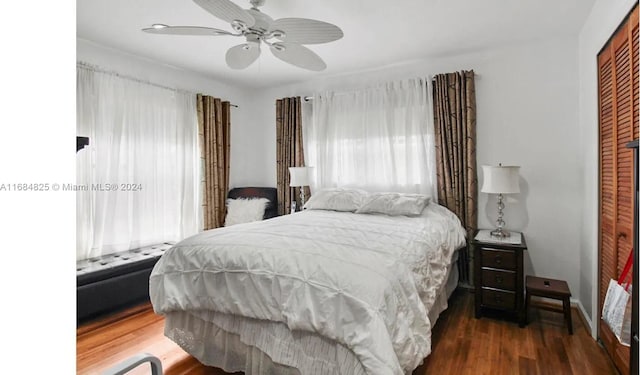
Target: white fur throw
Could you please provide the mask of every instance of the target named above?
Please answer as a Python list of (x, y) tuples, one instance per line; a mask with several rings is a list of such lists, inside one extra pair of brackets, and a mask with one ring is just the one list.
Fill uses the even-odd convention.
[(265, 198), (259, 198), (245, 199), (242, 198), (238, 199), (227, 199), (227, 213), (224, 226), (226, 226), (262, 220), (264, 215), (265, 210), (269, 200)]

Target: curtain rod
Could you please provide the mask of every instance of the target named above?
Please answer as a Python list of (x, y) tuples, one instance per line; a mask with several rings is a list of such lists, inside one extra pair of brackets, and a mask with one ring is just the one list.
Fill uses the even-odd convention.
[[(360, 89), (353, 89), (349, 90), (337, 93), (337, 95), (353, 93), (354, 92), (360, 91)], [(401, 81), (412, 80), (416, 79), (421, 81), (425, 83), (430, 78), (423, 78), (420, 77), (416, 78), (412, 78), (400, 80)], [(311, 101), (313, 100), (313, 96), (305, 96), (301, 98), (306, 102)], [(390, 82), (385, 83), (380, 83), (376, 85), (370, 87), (364, 88), (363, 89), (377, 88), (381, 85), (385, 85), (386, 84)], [(396, 81), (390, 81), (393, 82), (398, 82)]]
[[(152, 82), (145, 80), (140, 79), (132, 76), (122, 74), (112, 70), (107, 70), (96, 65), (91, 64), (84, 62), (77, 62), (77, 67), (84, 69), (91, 70), (97, 72), (108, 74), (116, 76), (120, 78), (127, 79), (136, 82), (141, 83), (160, 88), (173, 91), (189, 94), (195, 95), (196, 93), (187, 90), (179, 89), (167, 86), (162, 85)], [(238, 105), (232, 104), (229, 105), (238, 109)]]

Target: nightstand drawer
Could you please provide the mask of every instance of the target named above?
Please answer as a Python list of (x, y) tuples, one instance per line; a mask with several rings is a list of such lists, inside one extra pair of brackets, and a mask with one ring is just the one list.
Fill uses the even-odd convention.
[(498, 268), (505, 269), (516, 270), (516, 254), (512, 251), (506, 250), (502, 250), (486, 248), (481, 248), (481, 263), (482, 267)]
[(515, 292), (505, 291), (482, 287), (482, 305), (492, 308), (508, 310), (512, 310), (516, 308), (515, 307), (516, 296)]
[(512, 291), (515, 291), (516, 285), (516, 274), (514, 271), (498, 270), (500, 269), (482, 268), (482, 286), (486, 286), (500, 289), (504, 289)]

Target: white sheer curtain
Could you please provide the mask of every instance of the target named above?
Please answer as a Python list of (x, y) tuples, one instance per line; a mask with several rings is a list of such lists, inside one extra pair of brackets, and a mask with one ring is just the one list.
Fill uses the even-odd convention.
[(307, 165), (314, 167), (313, 172), (312, 190), (325, 187), (346, 186), (359, 187), (374, 191), (391, 191), (421, 193), (437, 198), (435, 158), (434, 127), (433, 123), (430, 81), (421, 79), (410, 79), (386, 84), (358, 91), (340, 93), (328, 92), (315, 95), (311, 106), (303, 106), (303, 118), (307, 120), (303, 125)]
[(77, 260), (167, 241), (177, 241), (198, 231), (200, 200), (198, 188), (199, 174), (198, 163), (196, 95), (165, 88), (78, 64), (77, 73), (77, 135), (90, 137), (90, 145), (77, 153), (77, 231)]

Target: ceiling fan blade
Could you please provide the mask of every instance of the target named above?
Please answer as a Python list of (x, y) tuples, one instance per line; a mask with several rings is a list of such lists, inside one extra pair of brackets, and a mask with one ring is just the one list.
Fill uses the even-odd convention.
[(303, 44), (317, 44), (331, 42), (342, 38), (344, 34), (340, 28), (332, 24), (316, 20), (301, 18), (284, 18), (275, 20), (271, 25), (269, 32), (280, 31), (284, 32), (283, 37), (275, 36), (275, 37), (285, 42)]
[(229, 49), (226, 54), (226, 61), (228, 66), (233, 69), (242, 69), (246, 68), (252, 64), (259, 56), (261, 52), (260, 49), (260, 44), (252, 42), (248, 42), (240, 45), (235, 46)]
[(278, 58), (293, 65), (306, 69), (314, 71), (321, 71), (326, 68), (326, 64), (316, 53), (301, 45), (289, 43), (275, 43), (270, 47), (273, 54)]
[(254, 26), (255, 19), (246, 11), (241, 8), (230, 0), (194, 0), (194, 2), (213, 15), (229, 23), (237, 20), (242, 22), (248, 27)]
[(181, 35), (215, 36), (220, 35), (237, 35), (231, 33), (224, 30), (213, 28), (204, 27), (188, 26), (163, 26), (161, 27), (154, 27), (146, 28), (142, 29), (142, 31), (153, 34)]

